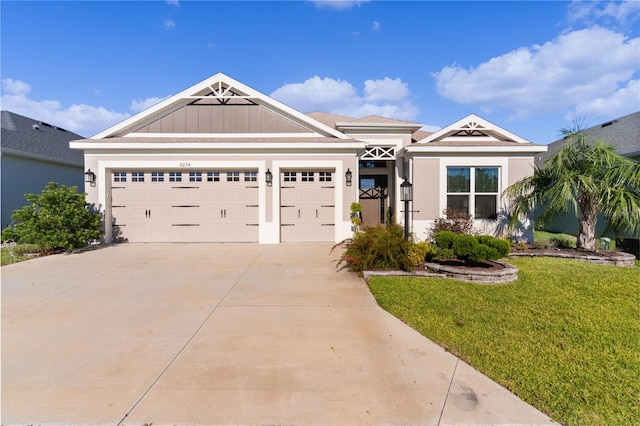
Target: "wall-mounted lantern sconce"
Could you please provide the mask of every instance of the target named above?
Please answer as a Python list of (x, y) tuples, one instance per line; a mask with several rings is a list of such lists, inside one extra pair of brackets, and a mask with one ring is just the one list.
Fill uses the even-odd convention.
[(409, 204), (412, 200), (412, 184), (405, 178), (403, 183), (400, 186), (401, 193), (400, 194), (401, 201), (405, 202), (404, 203), (404, 234), (405, 240), (408, 240), (409, 232)]
[(270, 173), (270, 169), (268, 169), (265, 174), (265, 179), (267, 186), (271, 187), (272, 185), (273, 179), (273, 175), (271, 171)]
[(90, 183), (90, 186), (95, 187), (96, 185), (96, 176), (89, 168), (88, 171), (84, 173), (85, 177), (85, 181), (86, 183)]
[(347, 186), (351, 186), (352, 184), (352, 173), (349, 168), (345, 174), (346, 187)]

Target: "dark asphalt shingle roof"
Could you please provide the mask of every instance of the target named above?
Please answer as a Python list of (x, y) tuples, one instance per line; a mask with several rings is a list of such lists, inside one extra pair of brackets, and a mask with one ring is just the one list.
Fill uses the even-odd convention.
[[(637, 157), (640, 153), (640, 111), (582, 130), (582, 133), (587, 134), (587, 140), (592, 142), (603, 141), (607, 144), (615, 147), (618, 154), (631, 157)], [(547, 157), (563, 148), (569, 141), (565, 139), (560, 139), (553, 142), (548, 145), (548, 151), (540, 156), (536, 156), (536, 162), (540, 167)]]
[(54, 160), (72, 163), (82, 166), (84, 165), (84, 155), (83, 151), (69, 149), (69, 141), (83, 139), (80, 135), (55, 126), (8, 111), (4, 110), (0, 112), (1, 120), (1, 133), (0, 144), (2, 148), (44, 157)]

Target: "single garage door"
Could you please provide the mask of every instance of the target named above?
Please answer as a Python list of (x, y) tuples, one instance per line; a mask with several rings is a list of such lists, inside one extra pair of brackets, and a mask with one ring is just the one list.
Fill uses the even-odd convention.
[(334, 175), (332, 171), (324, 170), (304, 171), (285, 171), (281, 173), (281, 242), (333, 242), (335, 233), (335, 196)]
[(256, 171), (235, 171), (205, 170), (201, 171), (116, 171), (112, 173), (111, 207), (114, 236), (115, 241), (144, 242), (258, 242), (258, 184)]

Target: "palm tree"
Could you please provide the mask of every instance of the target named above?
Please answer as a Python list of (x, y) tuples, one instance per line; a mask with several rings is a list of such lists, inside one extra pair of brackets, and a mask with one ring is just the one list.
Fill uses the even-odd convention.
[(615, 152), (613, 147), (602, 142), (590, 143), (586, 140), (586, 135), (578, 130), (564, 129), (561, 131), (570, 142), (562, 149), (549, 157), (542, 168), (535, 167), (533, 175), (520, 180), (506, 189), (504, 193), (511, 201), (512, 208), (511, 225), (517, 226), (518, 218), (526, 215), (535, 210), (542, 212), (537, 219), (538, 224), (543, 226), (569, 212), (575, 212), (579, 226), (577, 241), (577, 247), (586, 250), (595, 250), (595, 232), (598, 214), (602, 215), (609, 223), (610, 230), (614, 233), (630, 233), (635, 236), (640, 235), (640, 164)]

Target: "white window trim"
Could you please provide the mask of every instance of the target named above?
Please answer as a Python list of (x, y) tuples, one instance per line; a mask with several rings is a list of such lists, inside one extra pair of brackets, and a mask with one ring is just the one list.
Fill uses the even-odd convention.
[[(473, 168), (482, 167), (496, 167), (499, 169), (498, 178), (499, 182), (498, 184), (497, 211), (500, 212), (501, 204), (501, 194), (505, 187), (503, 186), (505, 182), (508, 182), (508, 158), (495, 158), (489, 157), (485, 158), (471, 157), (460, 157), (458, 158), (446, 157), (441, 159), (440, 164), (440, 168), (439, 207), (439, 212), (442, 212), (447, 206), (447, 168), (452, 167), (469, 167)], [(475, 197), (470, 197), (469, 204), (469, 210), (475, 221), (486, 221), (486, 219), (475, 219)], [(475, 176), (471, 176), (471, 186), (475, 181)], [(466, 193), (460, 193), (461, 196)], [(472, 186), (470, 189), (474, 189)]]

